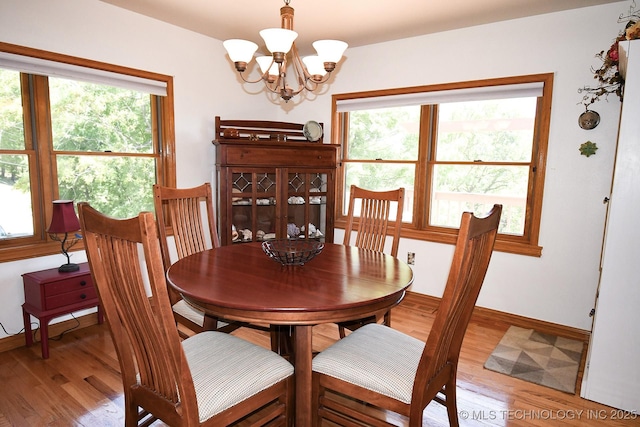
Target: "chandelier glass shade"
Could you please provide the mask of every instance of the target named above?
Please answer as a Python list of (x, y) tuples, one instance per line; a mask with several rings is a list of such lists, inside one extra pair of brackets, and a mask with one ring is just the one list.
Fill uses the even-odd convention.
[[(254, 81), (248, 80), (244, 73), (258, 48), (257, 44), (250, 41), (238, 39), (229, 39), (222, 43), (244, 82), (251, 83), (263, 82), (268, 90), (279, 95), (285, 102), (305, 90), (312, 92), (322, 84), (326, 82), (348, 46), (345, 42), (337, 40), (319, 40), (312, 44), (318, 55), (312, 55), (301, 58), (294, 42), (298, 35), (293, 29), (293, 23), (294, 9), (289, 6), (290, 0), (284, 0), (285, 5), (281, 9), (281, 28), (271, 28), (260, 31), (260, 35), (271, 55), (255, 57), (261, 72), (260, 78)], [(292, 88), (287, 81), (287, 68), (294, 70), (296, 86)]]

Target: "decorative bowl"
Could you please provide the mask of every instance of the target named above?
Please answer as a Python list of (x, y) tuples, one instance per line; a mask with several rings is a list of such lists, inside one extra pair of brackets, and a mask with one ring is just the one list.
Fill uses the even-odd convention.
[(262, 243), (262, 247), (265, 253), (271, 258), (283, 265), (303, 265), (312, 259), (321, 252), (324, 247), (324, 243), (315, 241), (288, 239), (276, 239), (266, 241)]

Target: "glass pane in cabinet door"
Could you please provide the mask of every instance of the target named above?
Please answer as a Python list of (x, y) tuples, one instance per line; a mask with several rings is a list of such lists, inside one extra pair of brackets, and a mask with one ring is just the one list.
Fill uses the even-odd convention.
[(252, 241), (252, 205), (253, 201), (252, 196), (253, 178), (251, 173), (238, 172), (233, 174), (232, 179), (232, 195), (231, 199), (232, 207), (232, 216), (231, 220), (232, 238), (232, 242), (241, 242)]
[(276, 172), (251, 171), (233, 172), (232, 179), (232, 226), (232, 242), (241, 242), (260, 241), (275, 238), (276, 198)]
[(273, 172), (261, 172), (254, 174), (254, 179), (257, 196), (256, 200), (255, 221), (252, 225), (252, 229), (255, 241), (273, 240), (276, 236), (276, 174)]
[(288, 179), (288, 215), (287, 234), (289, 238), (316, 239), (323, 239), (326, 231), (326, 199), (327, 175), (320, 173), (290, 173)]

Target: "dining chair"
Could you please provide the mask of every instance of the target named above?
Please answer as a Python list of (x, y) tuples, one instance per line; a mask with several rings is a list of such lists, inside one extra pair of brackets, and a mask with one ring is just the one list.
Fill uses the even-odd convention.
[(137, 217), (126, 219), (108, 218), (84, 202), (78, 205), (80, 221), (90, 268), (109, 327), (120, 365), (125, 399), (125, 426), (137, 426), (139, 408), (170, 426), (226, 426), (245, 418), (250, 414), (256, 425), (291, 426), (293, 394), (293, 366), (282, 357), (266, 349), (229, 334), (215, 331), (205, 331), (183, 340), (179, 336), (172, 313), (155, 221), (151, 212), (142, 212)]
[(459, 355), (462, 342), (491, 258), (501, 215), (502, 205), (495, 205), (485, 218), (478, 218), (469, 212), (463, 213), (459, 232), (445, 289), (426, 343), (389, 327), (375, 323), (363, 326), (318, 354), (313, 361), (313, 394), (314, 426), (318, 426), (322, 418), (330, 420), (340, 425), (353, 425), (390, 426), (388, 422), (379, 420), (370, 412), (358, 412), (365, 405), (350, 405), (336, 398), (329, 390), (398, 414), (412, 427), (422, 427), (424, 409), (433, 400), (446, 406), (450, 426), (457, 427), (458, 421), (456, 398), (456, 380)]
[[(351, 184), (350, 191), (349, 204), (343, 244), (350, 245), (354, 224), (357, 220), (357, 227), (354, 245), (360, 248), (384, 252), (387, 236), (392, 236), (391, 252), (392, 257), (397, 257), (401, 230), (405, 188), (387, 191), (374, 191), (361, 188)], [(338, 323), (340, 337), (344, 338), (347, 330), (354, 330), (366, 324), (378, 321), (378, 316)], [(382, 313), (382, 324), (391, 326), (391, 310)], [(395, 205), (395, 225), (390, 224), (393, 205)], [(356, 202), (359, 202), (359, 214), (356, 213)]]
[[(154, 204), (163, 263), (165, 271), (172, 265), (168, 235), (174, 235), (174, 246), (178, 259), (220, 245), (213, 211), (211, 186), (208, 182), (196, 187), (181, 189), (157, 185), (153, 185)], [(188, 305), (173, 288), (168, 287), (168, 291), (174, 316), (177, 323), (196, 333), (206, 330), (222, 330), (228, 333), (240, 326), (236, 324), (223, 322), (212, 316), (206, 316), (203, 312)], [(206, 224), (202, 215), (202, 203), (206, 206)], [(187, 337), (183, 332), (179, 331), (183, 337)]]
[[(172, 259), (168, 235), (173, 235), (174, 247), (178, 259), (215, 247), (220, 245), (213, 208), (211, 186), (208, 182), (191, 188), (176, 188), (157, 185), (153, 186), (154, 203), (163, 262), (166, 271), (172, 265)], [(244, 324), (237, 322), (227, 322), (206, 314), (187, 304), (173, 288), (167, 287), (176, 322), (184, 326), (196, 334), (206, 330), (219, 330), (225, 332), (231, 332)], [(186, 338), (186, 333), (180, 332), (182, 336)], [(203, 209), (207, 214), (203, 219)]]

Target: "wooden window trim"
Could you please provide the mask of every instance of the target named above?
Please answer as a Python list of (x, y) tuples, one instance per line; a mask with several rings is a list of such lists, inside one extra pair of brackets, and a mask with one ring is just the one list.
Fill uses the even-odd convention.
[[(499, 233), (495, 245), (495, 250), (504, 252), (537, 257), (542, 255), (542, 248), (539, 244), (539, 239), (549, 134), (553, 81), (553, 73), (540, 74), (455, 83), (341, 94), (332, 95), (332, 140), (339, 141), (343, 149), (343, 161), (347, 154), (347, 149), (343, 144), (348, 135), (348, 127), (344, 120), (345, 114), (337, 112), (337, 102), (341, 100), (421, 92), (460, 89), (487, 86), (504, 85), (533, 82), (544, 82), (543, 93), (539, 99), (534, 132), (533, 150), (535, 157), (531, 159), (533, 177), (529, 182), (528, 195), (533, 197), (529, 204), (523, 236), (511, 236)], [(430, 132), (422, 132), (430, 123), (423, 110), (420, 137), (420, 149), (418, 167), (416, 172), (415, 193), (424, 195), (415, 199), (413, 223), (403, 223), (401, 237), (447, 244), (455, 244), (458, 229), (426, 227), (427, 202), (427, 185), (429, 170), (427, 163), (428, 151), (433, 145), (433, 141), (426, 141)], [(344, 194), (344, 160), (340, 165), (336, 182), (336, 228), (345, 228), (345, 217), (342, 213)]]
[[(34, 109), (35, 117), (32, 117), (30, 93), (27, 85), (23, 84), (23, 100), (27, 100), (24, 111), (25, 137), (28, 141), (25, 148), (29, 158), (34, 224), (34, 235), (22, 238), (0, 241), (0, 263), (56, 254), (60, 253), (60, 243), (52, 240), (46, 233), (46, 228), (52, 217), (52, 201), (57, 199), (57, 179), (54, 175), (52, 165), (58, 153), (53, 152), (48, 116), (41, 113), (48, 109), (48, 88), (46, 84), (47, 77), (39, 78), (35, 76), (33, 89), (36, 105)], [(158, 126), (162, 126), (159, 133), (163, 136), (162, 145), (155, 141), (159, 151), (156, 164), (156, 178), (158, 183), (167, 186), (176, 186), (175, 132), (173, 84), (173, 77), (165, 75), (52, 52), (0, 42), (0, 51), (20, 55), (33, 57), (121, 74), (130, 75), (164, 82), (167, 87), (167, 97), (153, 97), (158, 102), (152, 102), (153, 128), (154, 139), (158, 134)], [(83, 250), (84, 246), (81, 240), (71, 251)], [(34, 141), (33, 128), (37, 130), (40, 140)], [(158, 111), (162, 116), (162, 122), (158, 123)], [(27, 74), (22, 74), (23, 81), (28, 78)]]

